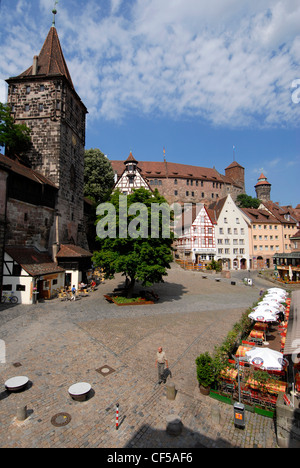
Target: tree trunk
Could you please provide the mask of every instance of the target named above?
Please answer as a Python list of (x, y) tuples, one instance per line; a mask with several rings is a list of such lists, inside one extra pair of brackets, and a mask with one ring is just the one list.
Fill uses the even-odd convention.
[(133, 277), (130, 278), (130, 283), (128, 287), (127, 294), (127, 298), (132, 298), (133, 294), (134, 287), (135, 283), (135, 278)]

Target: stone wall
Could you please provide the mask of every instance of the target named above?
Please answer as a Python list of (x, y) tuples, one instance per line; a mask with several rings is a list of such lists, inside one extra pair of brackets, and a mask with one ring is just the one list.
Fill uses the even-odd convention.
[[(277, 400), (276, 409), (276, 424), (277, 440), (279, 447), (284, 448), (300, 448), (300, 408), (293, 408), (284, 404), (283, 393), (280, 393)], [(295, 397), (295, 402), (299, 402), (298, 401)]]
[(148, 180), (152, 189), (157, 188), (161, 195), (171, 204), (176, 202), (179, 203), (203, 203), (207, 205), (230, 194), (235, 202), (237, 195), (243, 193), (242, 188), (222, 182), (207, 180), (200, 180), (181, 178), (159, 178), (159, 175), (156, 179), (149, 178)]
[(50, 247), (55, 240), (55, 234), (54, 230), (55, 220), (55, 210), (53, 209), (41, 206), (36, 206), (17, 200), (9, 199), (7, 205), (6, 245), (31, 245), (35, 244), (51, 252)]

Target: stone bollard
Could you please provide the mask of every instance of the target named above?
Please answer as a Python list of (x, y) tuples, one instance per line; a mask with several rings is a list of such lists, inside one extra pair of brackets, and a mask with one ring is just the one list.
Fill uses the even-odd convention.
[(167, 424), (166, 431), (169, 435), (176, 436), (180, 435), (182, 431), (183, 425), (179, 416), (177, 415), (170, 415), (168, 416), (167, 417)]
[(18, 421), (25, 421), (27, 417), (27, 406), (21, 406), (17, 408), (17, 414), (16, 416)]
[(167, 399), (171, 400), (175, 400), (176, 391), (175, 388), (175, 384), (172, 382), (166, 385), (166, 393)]
[(220, 422), (221, 416), (219, 407), (212, 407), (211, 412), (211, 417), (212, 421), (216, 424), (220, 424)]

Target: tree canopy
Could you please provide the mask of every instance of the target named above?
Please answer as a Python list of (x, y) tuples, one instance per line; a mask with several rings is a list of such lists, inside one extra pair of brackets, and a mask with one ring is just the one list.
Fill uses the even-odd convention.
[(30, 129), (24, 124), (15, 124), (9, 106), (4, 105), (0, 102), (0, 146), (5, 146), (5, 154), (10, 157), (17, 155), (22, 155), (27, 152), (30, 148), (31, 144)]
[(239, 195), (238, 195), (236, 200), (237, 204), (238, 207), (245, 208), (253, 208), (257, 209), (259, 206), (261, 202), (258, 198), (254, 198), (246, 194), (241, 194)]
[[(167, 203), (157, 190), (153, 193), (143, 187), (126, 196), (122, 195), (119, 191), (113, 193), (109, 202), (103, 206), (99, 205), (97, 212), (98, 216), (97, 221), (101, 226), (101, 234), (99, 238), (100, 230), (97, 225), (98, 240), (102, 249), (94, 253), (93, 260), (94, 264), (102, 267), (106, 278), (113, 278), (116, 273), (123, 273), (130, 281), (127, 296), (131, 297), (136, 279), (144, 286), (149, 286), (154, 283), (163, 282), (163, 277), (167, 275), (167, 271), (172, 261), (172, 245), (173, 233), (168, 230), (168, 234), (164, 234), (166, 221), (160, 209), (162, 207), (166, 208)], [(115, 228), (107, 230), (107, 237), (102, 228), (105, 224), (115, 223)], [(155, 224), (153, 214), (158, 214)]]
[(90, 149), (85, 151), (84, 168), (84, 195), (97, 203), (104, 202), (109, 198), (114, 182), (114, 173), (110, 162), (99, 149)]

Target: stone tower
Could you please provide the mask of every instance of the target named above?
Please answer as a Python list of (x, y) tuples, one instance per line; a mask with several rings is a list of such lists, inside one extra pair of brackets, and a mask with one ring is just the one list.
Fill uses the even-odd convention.
[(244, 167), (243, 167), (235, 161), (233, 161), (229, 166), (225, 168), (225, 174), (226, 176), (231, 178), (244, 192), (245, 190), (245, 171)]
[(32, 168), (50, 179), (59, 188), (56, 204), (56, 220), (51, 239), (51, 244), (73, 243), (86, 248), (87, 244), (83, 226), (84, 215), (83, 211), (84, 203), (83, 199), (85, 131), (87, 109), (76, 92), (63, 54), (54, 21), (39, 55), (34, 57), (32, 65), (25, 71), (18, 76), (6, 80), (8, 84), (8, 102), (16, 124), (25, 124), (31, 129), (32, 147), (27, 156)]
[(264, 201), (270, 201), (271, 184), (267, 181), (267, 178), (263, 175), (265, 174), (261, 174), (256, 185), (255, 186), (256, 196), (259, 200)]

